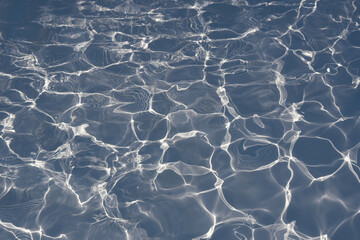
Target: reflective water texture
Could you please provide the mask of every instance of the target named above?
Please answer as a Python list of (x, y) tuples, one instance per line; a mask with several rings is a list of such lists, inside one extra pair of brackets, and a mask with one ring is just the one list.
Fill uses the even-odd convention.
[(282, 0), (272, 1), (238, 0), (211, 1), (203, 0), (104, 0), (86, 1), (58, 0), (2, 0), (0, 7), (0, 239), (65, 240), (161, 239), (272, 240), (276, 239), (349, 240), (360, 239), (360, 154), (360, 2), (353, 0)]

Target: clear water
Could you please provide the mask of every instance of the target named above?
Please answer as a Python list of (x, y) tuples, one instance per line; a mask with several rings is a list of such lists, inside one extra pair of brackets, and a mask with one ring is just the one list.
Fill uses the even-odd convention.
[(0, 239), (31, 239), (35, 240), (66, 239), (74, 240), (153, 239), (216, 239), (220, 240), (317, 239), (360, 240), (360, 181), (359, 177), (360, 119), (360, 1), (308, 0), (248, 1), (242, 0), (225, 1), (115, 0), (79, 1), (65, 0), (1, 0), (0, 8)]

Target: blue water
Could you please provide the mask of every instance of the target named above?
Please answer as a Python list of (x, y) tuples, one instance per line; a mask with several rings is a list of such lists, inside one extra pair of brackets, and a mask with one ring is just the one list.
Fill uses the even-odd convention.
[(201, 239), (232, 240), (301, 240), (360, 240), (360, 2), (347, 0), (282, 0), (266, 1), (244, 0), (96, 0), (92, 1), (58, 0), (1, 0), (0, 5), (0, 239), (65, 240), (163, 239), (176, 240)]

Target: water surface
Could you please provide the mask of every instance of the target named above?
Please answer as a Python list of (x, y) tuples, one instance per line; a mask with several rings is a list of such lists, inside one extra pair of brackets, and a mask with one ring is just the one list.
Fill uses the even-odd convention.
[(358, 1), (308, 0), (297, 1), (210, 0), (99, 0), (93, 1), (53, 0), (2, 0), (0, 7), (0, 239), (66, 240), (161, 239), (184, 240), (190, 239), (247, 240), (301, 239), (324, 240), (360, 240), (360, 182), (359, 175), (360, 121), (360, 5)]

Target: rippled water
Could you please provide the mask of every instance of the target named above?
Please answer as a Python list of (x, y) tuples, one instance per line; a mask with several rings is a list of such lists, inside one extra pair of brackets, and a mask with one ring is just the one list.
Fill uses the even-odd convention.
[(86, 1), (58, 0), (2, 0), (0, 7), (0, 239), (28, 239), (39, 240), (62, 239), (78, 240), (149, 239), (215, 239), (222, 240), (311, 239), (316, 240), (334, 239), (345, 240), (360, 239), (360, 181), (359, 177), (360, 119), (360, 1), (320, 0), (280, 0), (276, 1), (234, 0), (214, 1), (198, 0), (104, 0)]

